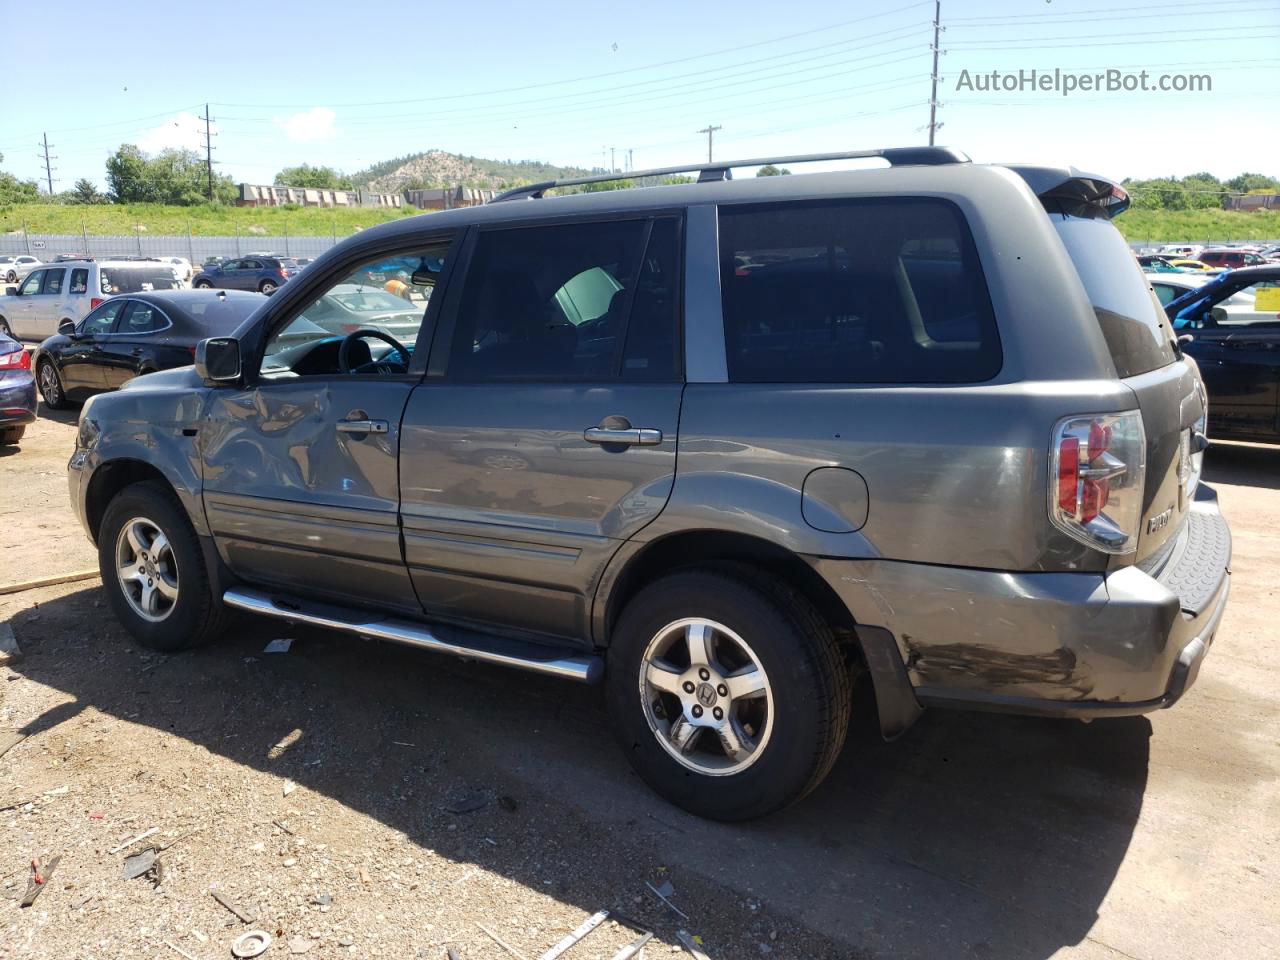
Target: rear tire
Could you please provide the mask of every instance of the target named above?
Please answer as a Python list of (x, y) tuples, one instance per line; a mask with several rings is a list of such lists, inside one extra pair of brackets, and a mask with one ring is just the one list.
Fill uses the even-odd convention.
[(0, 429), (0, 445), (13, 445), (19, 443), (25, 433), (25, 426)]
[(269, 280), (263, 280), (259, 286), (259, 292), (265, 295), (268, 295), (274, 292), (278, 287), (279, 285)]
[(42, 399), (46, 407), (52, 410), (66, 410), (69, 406), (58, 372), (50, 360), (41, 360), (37, 370), (37, 381)]
[(7, 321), (4, 317), (0, 317), (0, 335), (13, 338), (12, 332)]
[(212, 284), (206, 280), (197, 280), (193, 285), (195, 289), (212, 289)]
[(219, 596), (215, 596), (198, 539), (181, 504), (171, 490), (156, 481), (145, 481), (125, 487), (108, 505), (98, 535), (99, 561), (102, 580), (114, 613), (139, 644), (149, 649), (172, 652), (212, 642), (224, 629), (231, 615)]
[[(750, 571), (730, 575), (708, 570), (673, 573), (643, 588), (621, 613), (608, 653), (607, 698), (614, 731), (639, 775), (665, 799), (697, 815), (721, 821), (742, 821), (775, 812), (801, 799), (826, 777), (844, 744), (851, 708), (851, 678), (829, 625), (803, 596)], [(705, 669), (689, 652), (707, 650)]]

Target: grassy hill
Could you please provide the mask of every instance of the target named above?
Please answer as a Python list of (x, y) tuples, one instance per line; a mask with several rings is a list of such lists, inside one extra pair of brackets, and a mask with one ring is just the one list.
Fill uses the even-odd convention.
[(381, 192), (391, 192), (414, 188), (463, 185), (469, 188), (500, 189), (524, 183), (584, 175), (591, 172), (581, 168), (561, 167), (536, 161), (493, 160), (455, 154), (436, 149), (378, 163), (353, 175), (352, 180), (358, 186)]
[[(348, 236), (355, 231), (419, 212), (414, 210), (299, 208), (241, 208), (226, 206), (171, 207), (151, 204), (74, 206), (50, 204), (22, 204), (0, 208), (0, 234), (25, 228), (32, 234), (79, 234), (83, 228), (91, 235), (131, 236), (140, 224), (148, 234), (183, 235), (189, 228), (194, 236), (230, 236), (236, 234), (281, 237), (287, 232), (291, 236)], [(1230, 240), (1280, 241), (1280, 211), (1243, 212), (1214, 210), (1173, 211), (1131, 210), (1117, 218), (1116, 224), (1131, 242)], [(555, 176), (550, 167), (541, 177)]]

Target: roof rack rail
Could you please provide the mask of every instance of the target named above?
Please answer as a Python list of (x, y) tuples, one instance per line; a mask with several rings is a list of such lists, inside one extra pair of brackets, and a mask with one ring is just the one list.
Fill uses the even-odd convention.
[(950, 147), (920, 146), (841, 152), (790, 155), (715, 162), (700, 162), (683, 165), (546, 181), (515, 187), (494, 197), (491, 203), (521, 198), (540, 199), (547, 190), (558, 187), (697, 172), (699, 183), (731, 179), (731, 168), (775, 164), (875, 158), (884, 159), (892, 165), (937, 165), (969, 162), (969, 156)]

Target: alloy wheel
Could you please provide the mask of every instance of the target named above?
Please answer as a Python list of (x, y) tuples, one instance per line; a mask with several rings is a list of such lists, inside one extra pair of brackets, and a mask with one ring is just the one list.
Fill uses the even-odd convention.
[(143, 517), (135, 517), (123, 525), (117, 538), (115, 555), (118, 584), (132, 610), (148, 622), (161, 622), (172, 613), (179, 595), (179, 573), (175, 556), (169, 540), (157, 524)]
[(640, 664), (639, 684), (646, 721), (661, 746), (683, 766), (702, 775), (725, 776), (742, 772), (762, 755), (772, 733), (774, 710), (772, 689), (761, 661), (742, 637), (722, 624), (701, 617), (676, 620), (659, 630), (648, 644)]
[(40, 365), (39, 378), (40, 391), (48, 406), (55, 407), (61, 402), (62, 392), (60, 382), (56, 371), (51, 363), (46, 361)]

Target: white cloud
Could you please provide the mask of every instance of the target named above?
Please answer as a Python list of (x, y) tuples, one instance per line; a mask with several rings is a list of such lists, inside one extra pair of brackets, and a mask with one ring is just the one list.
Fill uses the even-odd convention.
[[(176, 115), (169, 120), (145, 132), (135, 141), (137, 146), (146, 153), (154, 153), (168, 148), (204, 151), (203, 133), (205, 129), (203, 119), (193, 114), (184, 112)], [(210, 128), (216, 133), (216, 123)]]
[(337, 135), (335, 124), (336, 115), (333, 110), (325, 107), (315, 107), (309, 110), (297, 113), (287, 117), (276, 117), (275, 122), (285, 133), (289, 140), (299, 142), (312, 142), (331, 139)]

